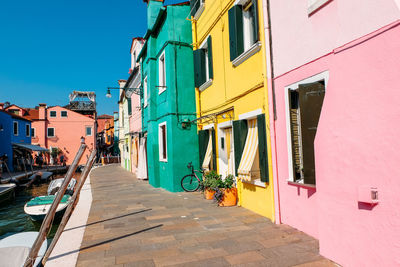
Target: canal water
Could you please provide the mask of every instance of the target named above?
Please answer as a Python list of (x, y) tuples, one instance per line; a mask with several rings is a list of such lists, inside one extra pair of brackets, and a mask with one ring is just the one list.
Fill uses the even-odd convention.
[[(29, 231), (39, 231), (42, 222), (36, 222), (32, 221), (28, 215), (24, 213), (24, 205), (32, 198), (38, 196), (47, 195), (48, 183), (38, 184), (40, 185), (34, 185), (27, 189), (16, 190), (16, 196), (14, 200), (8, 202), (3, 204), (0, 208), (0, 240), (6, 237), (17, 233)], [(48, 238), (53, 238), (60, 222), (54, 222), (51, 231), (48, 236)], [(80, 173), (76, 173), (73, 177), (79, 181)], [(63, 178), (65, 175), (61, 175), (57, 176), (54, 176), (54, 179), (59, 178)]]

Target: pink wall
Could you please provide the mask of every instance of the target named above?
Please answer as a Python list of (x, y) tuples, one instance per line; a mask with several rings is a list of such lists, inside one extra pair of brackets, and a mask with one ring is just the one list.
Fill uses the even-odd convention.
[(132, 132), (140, 132), (142, 127), (141, 122), (141, 111), (137, 108), (139, 107), (140, 109), (140, 96), (135, 94), (132, 94), (131, 98), (132, 114), (129, 118), (129, 131)]
[[(94, 120), (88, 117), (64, 108), (57, 106), (53, 107), (47, 108), (46, 113), (46, 120), (40, 121), (35, 121), (31, 124), (36, 130), (36, 138), (32, 138), (32, 143), (36, 143), (48, 148), (51, 146), (60, 148), (63, 152), (67, 160), (67, 164), (71, 164), (79, 148), (81, 136), (85, 137), (85, 141), (89, 149), (92, 149), (95, 143)], [(55, 127), (55, 137), (51, 138), (47, 138), (47, 127)], [(85, 164), (90, 153), (88, 149), (87, 149), (81, 160), (80, 164)], [(86, 136), (85, 126), (92, 126), (92, 136)], [(57, 111), (57, 117), (53, 118), (49, 116), (50, 111)], [(67, 118), (61, 117), (61, 111), (67, 111), (68, 116)]]
[[(398, 139), (400, 126), (397, 122), (400, 117), (399, 94), (400, 61), (398, 56), (400, 49), (400, 20), (378, 33), (372, 35), (343, 47), (328, 55), (275, 79), (277, 109), (276, 134), (277, 166), (279, 177), (279, 192), (282, 222), (295, 227), (319, 239), (321, 254), (344, 266), (396, 266), (400, 264), (400, 195), (399, 176), (400, 143)], [(315, 142), (316, 174), (316, 189), (308, 189), (288, 184), (288, 158), (284, 87), (324, 71), (329, 71), (329, 78)], [(358, 186), (370, 186), (377, 187), (379, 192), (379, 204), (374, 207), (358, 202)]]
[(307, 11), (308, 5), (308, 0), (299, 1), (287, 0), (282, 0), (278, 1), (270, 1), (271, 5), (271, 15), (273, 39), (274, 63), (275, 75), (278, 76), (290, 70), (330, 52), (335, 48), (389, 24), (400, 17), (399, 7), (394, 0), (380, 0), (379, 3), (375, 0), (333, 0), (328, 4), (310, 16)]

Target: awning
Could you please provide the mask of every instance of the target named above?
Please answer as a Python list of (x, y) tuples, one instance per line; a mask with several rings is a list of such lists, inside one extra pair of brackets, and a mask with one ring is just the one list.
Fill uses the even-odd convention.
[(48, 152), (49, 150), (45, 148), (43, 148), (39, 146), (23, 143), (13, 143), (13, 145), (18, 147), (32, 151), (44, 152)]
[(257, 121), (258, 120), (254, 119), (248, 121), (248, 132), (245, 145), (241, 159), (238, 169), (238, 177), (243, 180), (248, 181), (252, 180), (251, 179), (251, 170), (253, 165), (257, 150), (258, 146), (258, 136)]
[(206, 171), (209, 171), (210, 169), (210, 163), (212, 155), (212, 140), (211, 131), (209, 131), (209, 135), (210, 135), (208, 143), (207, 148), (205, 155), (204, 160), (202, 164), (202, 168)]

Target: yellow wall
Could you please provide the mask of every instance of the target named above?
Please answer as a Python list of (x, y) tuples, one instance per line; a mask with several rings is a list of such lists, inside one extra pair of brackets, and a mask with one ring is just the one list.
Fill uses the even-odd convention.
[[(231, 119), (227, 116), (224, 118), (220, 115), (212, 121), (200, 120), (199, 129), (210, 123), (215, 123), (215, 129), (217, 129), (219, 123), (228, 120), (238, 120), (240, 114), (246, 113), (254, 110), (261, 109), (266, 116), (269, 168), (269, 182), (265, 188), (246, 183), (238, 182), (239, 204), (244, 207), (269, 218), (274, 222), (274, 205), (273, 196), (271, 151), (270, 146), (269, 119), (267, 103), (267, 89), (264, 39), (262, 7), (262, 1), (258, 0), (259, 26), (259, 32), (261, 48), (258, 52), (235, 68), (230, 60), (229, 41), (229, 30), (228, 11), (233, 5), (235, 1), (221, 0), (205, 0), (205, 9), (198, 21), (192, 20), (194, 47), (196, 50), (207, 38), (210, 34), (212, 38), (213, 64), (214, 77), (211, 86), (200, 92), (196, 88), (196, 100), (198, 117), (199, 117), (233, 108), (233, 115)], [(216, 135), (217, 147), (219, 139)]]

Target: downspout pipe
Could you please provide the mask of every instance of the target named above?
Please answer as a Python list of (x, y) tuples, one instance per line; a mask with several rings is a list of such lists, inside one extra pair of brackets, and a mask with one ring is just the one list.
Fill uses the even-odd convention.
[(272, 163), (274, 191), (275, 221), (275, 223), (280, 224), (282, 223), (281, 218), (280, 198), (279, 185), (279, 177), (277, 165), (276, 133), (275, 123), (277, 119), (276, 109), (275, 88), (274, 78), (275, 78), (274, 72), (273, 49), (271, 22), (270, 4), (270, 0), (263, 0), (262, 3), (263, 10), (263, 14), (265, 14), (264, 24), (265, 44), (265, 49), (267, 69), (267, 78), (268, 96), (269, 94), (268, 100), (269, 114), (273, 114), (273, 116), (269, 116), (270, 122), (271, 145), (272, 159)]

